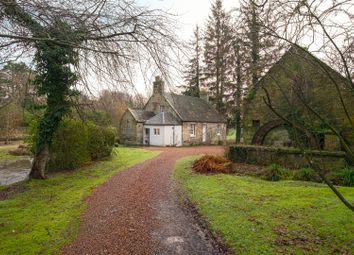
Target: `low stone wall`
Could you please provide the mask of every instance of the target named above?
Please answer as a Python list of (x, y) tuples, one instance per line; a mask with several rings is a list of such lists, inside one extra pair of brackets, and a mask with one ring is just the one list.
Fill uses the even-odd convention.
[[(287, 168), (293, 169), (297, 169), (309, 166), (301, 150), (296, 148), (290, 148), (268, 147), (262, 146), (240, 145), (230, 145), (229, 147), (228, 154), (229, 158), (234, 162), (255, 164), (264, 165), (268, 165), (275, 163)], [(311, 159), (318, 164), (324, 169), (329, 170), (337, 170), (346, 167), (345, 153), (341, 151), (328, 151), (308, 150), (304, 153), (311, 156)]]

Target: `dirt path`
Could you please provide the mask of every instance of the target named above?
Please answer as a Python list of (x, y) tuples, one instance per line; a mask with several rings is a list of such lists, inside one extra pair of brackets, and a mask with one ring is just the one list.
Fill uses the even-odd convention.
[(87, 200), (88, 207), (83, 216), (77, 239), (71, 244), (62, 249), (62, 254), (115, 254), (120, 255), (131, 254), (221, 254), (207, 232), (200, 227), (193, 214), (182, 208), (170, 177), (172, 173), (176, 159), (189, 155), (205, 153), (223, 153), (223, 147), (193, 147), (189, 148), (158, 148), (154, 150), (164, 150), (159, 156), (130, 168), (114, 176), (108, 181), (94, 190), (92, 194)]

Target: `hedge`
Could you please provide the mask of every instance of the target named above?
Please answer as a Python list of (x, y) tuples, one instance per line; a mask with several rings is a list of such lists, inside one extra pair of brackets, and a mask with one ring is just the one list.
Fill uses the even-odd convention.
[[(234, 162), (264, 165), (268, 165), (275, 163), (287, 168), (298, 169), (308, 167), (310, 166), (304, 156), (303, 152), (297, 148), (288, 148), (272, 147), (248, 145), (230, 145), (228, 149), (228, 158)], [(331, 169), (338, 170), (346, 167), (345, 153), (341, 151), (329, 151), (307, 150), (304, 153), (308, 155), (325, 169)]]
[[(50, 158), (47, 171), (54, 171), (74, 169), (90, 162), (102, 159), (110, 155), (114, 146), (116, 133), (114, 128), (108, 127), (102, 127), (97, 125), (92, 122), (84, 122), (80, 120), (66, 118), (61, 123), (55, 134), (52, 144), (50, 146)], [(33, 153), (35, 150), (35, 143), (37, 136), (37, 131), (38, 121), (32, 120), (30, 125), (28, 142)]]

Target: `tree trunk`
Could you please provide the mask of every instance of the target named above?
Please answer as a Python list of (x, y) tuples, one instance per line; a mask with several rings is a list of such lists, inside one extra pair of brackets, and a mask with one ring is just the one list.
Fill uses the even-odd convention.
[(241, 140), (241, 116), (240, 111), (238, 108), (236, 111), (236, 128), (235, 130), (236, 140), (235, 140), (237, 144), (239, 144)]
[(30, 178), (39, 179), (45, 179), (45, 171), (47, 163), (49, 159), (49, 146), (47, 145), (45, 145), (42, 150), (41, 150), (35, 155), (32, 166), (30, 174)]
[(9, 109), (7, 109), (6, 120), (6, 132), (5, 143), (6, 145), (10, 143), (9, 134), (10, 133), (9, 130), (10, 126), (9, 121)]

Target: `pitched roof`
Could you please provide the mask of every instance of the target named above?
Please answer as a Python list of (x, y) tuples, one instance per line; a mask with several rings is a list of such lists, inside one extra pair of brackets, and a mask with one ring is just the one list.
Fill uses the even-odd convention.
[(225, 119), (207, 102), (201, 98), (182, 95), (178, 95), (173, 93), (165, 93), (166, 100), (170, 103), (172, 107), (180, 117), (182, 121), (201, 122), (210, 122), (214, 123), (225, 122)]
[(128, 109), (131, 113), (136, 121), (139, 122), (144, 122), (154, 116), (155, 114), (154, 112), (142, 110), (140, 109), (134, 109), (128, 108)]
[(307, 61), (310, 63), (315, 64), (319, 67), (319, 71), (324, 71), (323, 69), (327, 70), (330, 74), (335, 76), (334, 79), (339, 79), (345, 82), (348, 82), (347, 78), (320, 59), (306, 49), (301, 47), (297, 45), (292, 45), (280, 58), (277, 62), (274, 63), (272, 67), (268, 70), (266, 74), (261, 77), (262, 78), (258, 80), (256, 88), (258, 88), (261, 83), (269, 76), (274, 72), (275, 72), (278, 66), (282, 66), (288, 57), (292, 58), (296, 57), (297, 58), (302, 60), (300, 61)]
[(144, 123), (147, 125), (179, 125), (181, 124), (179, 120), (173, 116), (174, 115), (168, 112), (161, 112), (148, 120)]

